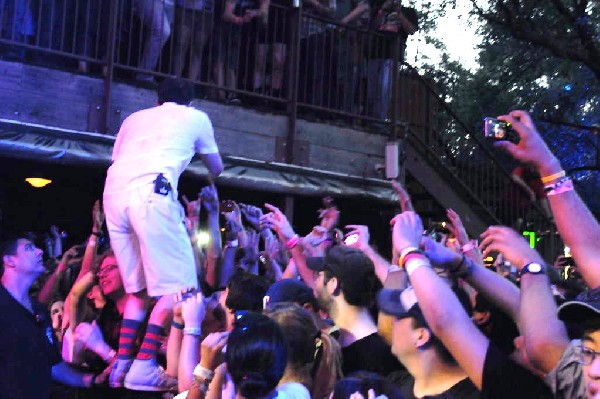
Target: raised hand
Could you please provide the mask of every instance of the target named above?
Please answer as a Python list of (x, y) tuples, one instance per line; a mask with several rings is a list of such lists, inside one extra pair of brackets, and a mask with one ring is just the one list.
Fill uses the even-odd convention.
[(227, 343), (229, 332), (219, 332), (210, 334), (201, 342), (201, 355), (200, 366), (214, 371), (216, 367), (223, 362), (223, 349)]
[(397, 181), (393, 180), (392, 179), (391, 184), (392, 188), (394, 189), (398, 196), (402, 212), (409, 211), (414, 211), (410, 196), (403, 186)]
[(260, 231), (260, 219), (263, 215), (263, 212), (261, 208), (254, 206), (241, 203), (240, 202), (239, 207), (246, 220), (255, 230)]
[(85, 347), (96, 353), (102, 353), (106, 349), (107, 345), (103, 337), (100, 329), (95, 320), (91, 323), (83, 322), (79, 323), (74, 332), (74, 337), (79, 341), (85, 345)]
[(499, 116), (498, 119), (509, 122), (520, 137), (520, 142), (516, 144), (506, 141), (495, 142), (495, 146), (502, 148), (515, 158), (523, 162), (534, 165), (543, 176), (552, 174), (560, 170), (560, 163), (550, 150), (538, 132), (529, 114), (525, 111), (519, 110), (511, 111), (508, 115)]
[(412, 211), (408, 211), (397, 215), (391, 220), (390, 224), (393, 226), (392, 233), (393, 249), (399, 253), (404, 249), (410, 247), (419, 248), (423, 233), (423, 225), (419, 215)]
[(465, 245), (469, 242), (469, 237), (464, 226), (460, 217), (455, 211), (451, 209), (447, 209), (446, 214), (450, 222), (446, 227), (452, 235), (454, 235), (461, 247)]
[(265, 206), (270, 212), (264, 215), (260, 219), (260, 226), (270, 228), (276, 231), (276, 232), (280, 237), (283, 241), (287, 241), (295, 235), (294, 231), (287, 218), (281, 211), (281, 210), (273, 205), (266, 203)]
[(423, 237), (421, 243), (425, 254), (429, 259), (432, 265), (439, 268), (452, 268), (457, 263), (461, 261), (462, 257), (461, 255), (429, 237)]
[(94, 203), (92, 213), (93, 225), (93, 229), (92, 231), (96, 232), (100, 232), (104, 224), (105, 218), (105, 216), (99, 200), (96, 200)]
[(347, 244), (347, 245), (364, 251), (369, 245), (370, 234), (369, 231), (368, 226), (362, 225), (348, 225), (344, 227), (351, 230), (346, 234), (346, 238), (356, 236), (356, 241), (352, 240), (353, 242)]
[(530, 247), (528, 242), (524, 237), (514, 230), (504, 226), (491, 226), (481, 235), (482, 241), (479, 248), (483, 251), (484, 258), (493, 252), (500, 252), (504, 258), (514, 265), (520, 270), (522, 267), (531, 262), (543, 263), (543, 259), (535, 250)]
[(186, 327), (197, 328), (201, 328), (206, 312), (203, 295), (200, 291), (196, 291), (195, 293), (193, 292), (183, 300), (181, 307), (182, 311), (182, 316), (184, 323)]
[(219, 213), (219, 199), (217, 190), (213, 183), (202, 188), (199, 194), (200, 199), (202, 204), (208, 213)]
[(182, 195), (182, 199), (186, 208), (186, 213), (188, 218), (198, 218), (200, 213), (201, 207), (201, 201), (200, 194), (198, 194), (198, 198), (196, 200), (190, 201), (189, 200), (186, 195)]

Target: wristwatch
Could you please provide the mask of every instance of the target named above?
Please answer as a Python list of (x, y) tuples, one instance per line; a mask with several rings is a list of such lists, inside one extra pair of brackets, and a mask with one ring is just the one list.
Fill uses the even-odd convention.
[(534, 262), (532, 262), (527, 264), (519, 271), (518, 276), (521, 277), (525, 274), (527, 273), (534, 274), (545, 274), (545, 268), (542, 264)]

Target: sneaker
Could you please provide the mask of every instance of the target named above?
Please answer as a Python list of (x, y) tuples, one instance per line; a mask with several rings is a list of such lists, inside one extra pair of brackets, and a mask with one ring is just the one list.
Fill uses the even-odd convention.
[(120, 359), (116, 358), (108, 367), (111, 368), (109, 378), (109, 386), (112, 388), (122, 388), (125, 377), (132, 364), (133, 359)]
[(127, 389), (139, 391), (168, 391), (177, 388), (177, 378), (171, 376), (166, 373), (164, 369), (157, 364), (155, 359), (145, 360), (136, 359), (133, 363), (126, 376), (124, 384)]

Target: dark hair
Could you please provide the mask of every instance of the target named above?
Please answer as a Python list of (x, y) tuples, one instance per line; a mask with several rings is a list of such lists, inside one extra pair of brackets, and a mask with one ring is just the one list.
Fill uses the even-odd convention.
[(402, 398), (400, 388), (376, 373), (364, 371), (357, 371), (338, 381), (335, 386), (332, 397), (334, 399), (347, 399), (354, 393), (358, 391), (361, 393), (363, 397), (367, 398), (369, 389), (373, 389), (375, 396), (384, 395), (389, 399), (398, 399)]
[(225, 358), (226, 364), (237, 391), (243, 397), (249, 399), (262, 398), (275, 389), (285, 370), (287, 362), (287, 343), (277, 323), (266, 316), (255, 312), (249, 312), (236, 321), (236, 325), (229, 336)]
[(192, 100), (194, 96), (194, 86), (188, 81), (183, 79), (173, 78), (168, 78), (159, 84), (157, 91), (158, 99), (158, 103), (162, 104), (166, 102), (173, 102), (182, 105), (188, 105)]
[(228, 293), (225, 305), (233, 311), (248, 310), (260, 312), (263, 307), (263, 298), (267, 291), (269, 285), (267, 280), (254, 274), (243, 271), (237, 271), (230, 279), (227, 284)]
[(0, 277), (2, 277), (4, 270), (4, 262), (3, 257), (10, 255), (15, 255), (17, 251), (18, 245), (18, 241), (22, 239), (29, 239), (26, 234), (16, 234), (5, 238), (0, 244)]

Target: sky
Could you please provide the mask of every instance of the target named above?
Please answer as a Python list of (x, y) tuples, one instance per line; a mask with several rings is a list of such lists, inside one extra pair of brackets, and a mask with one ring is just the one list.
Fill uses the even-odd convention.
[[(480, 43), (480, 39), (476, 33), (476, 24), (469, 26), (468, 21), (471, 4), (470, 0), (457, 0), (457, 5), (456, 9), (447, 9), (446, 16), (438, 20), (438, 27), (434, 36), (445, 44), (452, 59), (461, 62), (462, 65), (471, 70), (475, 70), (478, 66), (477, 59), (478, 50), (475, 47)], [(420, 66), (416, 60), (420, 59), (422, 55), (425, 55), (435, 63), (441, 59), (441, 52), (434, 46), (425, 42), (423, 33), (418, 32), (411, 36), (407, 45), (407, 55), (406, 60), (410, 63), (416, 66)], [(423, 3), (431, 0), (416, 0), (417, 8)], [(475, 21), (474, 17), (470, 17), (472, 21)]]

